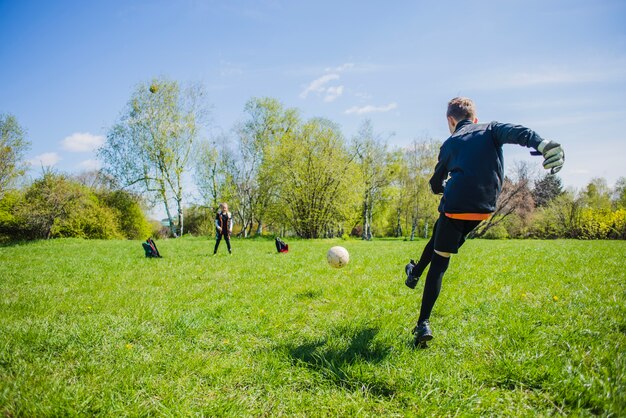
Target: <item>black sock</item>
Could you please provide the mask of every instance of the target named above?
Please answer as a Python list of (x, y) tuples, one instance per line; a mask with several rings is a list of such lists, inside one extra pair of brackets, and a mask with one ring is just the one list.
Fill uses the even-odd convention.
[(441, 288), (443, 276), (449, 265), (450, 258), (441, 256), (437, 253), (433, 253), (429, 270), (426, 278), (418, 323), (430, 318), (430, 314), (439, 295)]
[(423, 251), (419, 260), (415, 266), (412, 271), (411, 276), (418, 278), (422, 275), (423, 272), (431, 261), (432, 257), (434, 253), (434, 237), (431, 238), (426, 245)]

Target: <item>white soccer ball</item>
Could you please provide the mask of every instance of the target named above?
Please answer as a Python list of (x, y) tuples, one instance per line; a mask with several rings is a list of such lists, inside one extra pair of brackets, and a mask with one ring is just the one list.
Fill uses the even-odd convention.
[(330, 265), (335, 268), (341, 268), (349, 263), (349, 254), (347, 250), (343, 247), (339, 246), (334, 246), (328, 251), (327, 256), (327, 260)]

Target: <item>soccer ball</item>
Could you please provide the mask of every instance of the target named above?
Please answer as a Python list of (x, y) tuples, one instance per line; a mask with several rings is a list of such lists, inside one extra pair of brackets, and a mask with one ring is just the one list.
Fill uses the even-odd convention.
[(328, 251), (327, 256), (327, 260), (330, 265), (335, 268), (341, 268), (349, 263), (349, 254), (347, 250), (343, 247), (339, 246), (334, 246)]

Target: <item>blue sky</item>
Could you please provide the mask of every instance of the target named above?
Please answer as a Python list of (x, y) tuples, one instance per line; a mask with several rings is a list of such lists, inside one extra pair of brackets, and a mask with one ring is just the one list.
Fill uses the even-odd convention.
[[(593, 177), (605, 177), (611, 186), (619, 176), (626, 176), (626, 24), (626, 2), (613, 0), (439, 1), (200, 1), (60, 1), (0, 0), (0, 113), (13, 113), (27, 130), (32, 148), (27, 158), (35, 164), (34, 176), (43, 164), (53, 164), (59, 170), (74, 172), (97, 166), (94, 149), (119, 116), (136, 85), (159, 75), (183, 82), (204, 82), (212, 108), (212, 134), (229, 133), (234, 123), (242, 119), (245, 102), (252, 97), (269, 96), (279, 99), (285, 106), (299, 108), (303, 117), (326, 117), (340, 124), (346, 137), (351, 138), (365, 118), (371, 119), (375, 130), (395, 146), (407, 145), (412, 139), (448, 137), (445, 113), (446, 101), (458, 94), (474, 98), (480, 119), (523, 124), (564, 145), (567, 163), (560, 176), (566, 185), (581, 188)], [(515, 160), (527, 160), (539, 167), (540, 158), (531, 159), (525, 149), (508, 145), (504, 153), (509, 168)]]

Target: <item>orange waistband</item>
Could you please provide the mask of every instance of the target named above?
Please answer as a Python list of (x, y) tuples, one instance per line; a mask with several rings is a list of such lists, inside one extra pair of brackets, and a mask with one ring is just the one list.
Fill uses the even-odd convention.
[(491, 215), (490, 213), (445, 213), (445, 216), (452, 219), (467, 220), (484, 220), (488, 219)]

